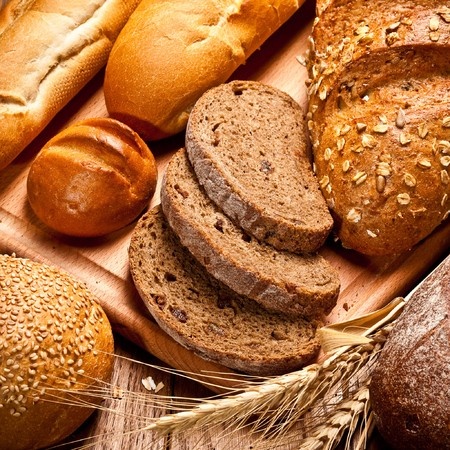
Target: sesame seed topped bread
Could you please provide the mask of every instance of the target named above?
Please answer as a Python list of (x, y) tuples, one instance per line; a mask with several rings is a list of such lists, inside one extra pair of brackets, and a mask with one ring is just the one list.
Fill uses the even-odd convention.
[(344, 246), (369, 255), (385, 255), (405, 252), (428, 235), (448, 216), (450, 209), (450, 110), (447, 99), (450, 82), (450, 46), (450, 9), (439, 2), (423, 1), (407, 1), (400, 4), (385, 1), (337, 0), (320, 3), (312, 35), (308, 66), (310, 77), (308, 123), (312, 141), (315, 165), (320, 185), (334, 219), (336, 231)]
[(85, 286), (70, 275), (56, 268), (28, 259), (2, 254), (0, 258), (0, 374), (0, 449), (11, 450), (28, 450), (48, 448), (69, 435), (83, 423), (94, 411), (103, 398), (97, 394), (110, 379), (114, 361), (114, 342), (110, 322), (94, 296)]
[(278, 250), (251, 237), (241, 228), (233, 223), (209, 198), (199, 184), (189, 161), (185, 150), (181, 149), (172, 158), (164, 175), (161, 190), (161, 200), (164, 213), (170, 225), (182, 242), (210, 274), (238, 293), (253, 299), (268, 309), (310, 318), (319, 316), (330, 311), (336, 302), (340, 286), (338, 273), (320, 254), (306, 254), (302, 255)]
[(137, 289), (149, 310), (161, 328), (181, 344), (200, 356), (237, 370), (251, 374), (266, 375), (288, 372), (308, 363), (319, 351), (319, 343), (315, 336), (315, 324), (302, 319), (268, 312), (252, 301), (236, 294), (207, 274), (204, 269), (181, 244), (167, 223), (159, 205), (141, 217), (133, 232), (129, 250), (130, 270)]
[(308, 140), (302, 108), (289, 96), (276, 88), (257, 82), (236, 80), (211, 89), (201, 97), (192, 110), (188, 122), (186, 136), (186, 149), (198, 179), (211, 199), (233, 220), (253, 236), (270, 244), (278, 249), (299, 252), (314, 252), (323, 245), (334, 224), (313, 172), (307, 151)]

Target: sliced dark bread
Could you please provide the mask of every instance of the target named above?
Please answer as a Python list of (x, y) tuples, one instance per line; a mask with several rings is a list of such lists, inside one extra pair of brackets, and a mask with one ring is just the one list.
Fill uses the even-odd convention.
[(329, 312), (335, 304), (340, 286), (337, 271), (319, 254), (299, 254), (278, 250), (251, 237), (229, 219), (209, 198), (198, 182), (185, 150), (181, 149), (173, 157), (168, 166), (162, 183), (161, 198), (163, 211), (170, 225), (182, 242), (209, 273), (239, 294), (251, 298), (270, 310), (313, 318)]
[(130, 268), (136, 288), (160, 327), (178, 342), (202, 357), (243, 372), (260, 375), (269, 375), (283, 373), (299, 368), (315, 357), (319, 349), (319, 343), (315, 336), (316, 324), (304, 320), (268, 312), (252, 301), (239, 296), (209, 276), (204, 269), (181, 244), (167, 223), (158, 205), (140, 219), (132, 234), (129, 252)]
[(237, 80), (216, 87), (206, 92), (197, 102), (190, 115), (186, 132), (186, 148), (197, 177), (211, 199), (234, 221), (253, 236), (272, 245), (278, 249), (296, 252), (314, 252), (323, 245), (333, 226), (333, 221), (319, 187), (318, 182), (313, 172), (307, 149), (308, 139), (304, 117), (300, 106), (287, 94), (277, 89), (259, 82)]

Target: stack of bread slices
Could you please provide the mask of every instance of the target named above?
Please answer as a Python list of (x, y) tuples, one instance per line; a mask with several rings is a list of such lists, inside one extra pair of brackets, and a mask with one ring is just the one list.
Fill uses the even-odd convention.
[(187, 125), (185, 146), (173, 156), (164, 175), (161, 191), (161, 204), (141, 218), (132, 235), (129, 252), (131, 274), (139, 293), (159, 326), (181, 344), (203, 357), (242, 372), (260, 375), (280, 374), (301, 367), (315, 358), (320, 348), (315, 332), (322, 319), (336, 304), (340, 286), (337, 271), (318, 253), (331, 230), (333, 222), (311, 167), (303, 114), (300, 107), (291, 97), (275, 88), (258, 82), (237, 80), (216, 87), (206, 92), (194, 106)]

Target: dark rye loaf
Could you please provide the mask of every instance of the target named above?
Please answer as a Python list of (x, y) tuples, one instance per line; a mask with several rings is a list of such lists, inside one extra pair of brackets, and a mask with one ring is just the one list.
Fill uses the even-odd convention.
[(225, 213), (251, 235), (272, 245), (278, 249), (296, 252), (314, 252), (323, 245), (334, 224), (313, 172), (307, 149), (308, 140), (304, 116), (300, 106), (287, 94), (273, 87), (258, 82), (237, 80), (210, 89), (198, 100), (190, 114), (186, 132), (186, 149), (199, 181), (204, 187), (208, 195)]
[(412, 295), (390, 334), (373, 372), (370, 387), (370, 398), (377, 425), (382, 435), (394, 449), (411, 450), (439, 450), (450, 449), (450, 256), (443, 262)]
[(164, 213), (170, 225), (182, 242), (210, 274), (241, 295), (251, 298), (270, 310), (313, 318), (329, 312), (336, 302), (340, 286), (339, 278), (336, 270), (319, 254), (308, 254), (302, 255), (284, 251), (278, 251), (271, 246), (260, 242), (246, 234), (240, 227), (236, 225), (212, 202), (198, 182), (184, 149), (180, 149), (172, 158), (165, 173), (161, 189), (161, 200)]
[(268, 312), (252, 301), (237, 295), (208, 275), (204, 269), (180, 243), (178, 238), (170, 228), (158, 206), (140, 219), (132, 234), (129, 255), (131, 272), (135, 284), (142, 298), (160, 327), (178, 342), (200, 356), (246, 373), (261, 375), (279, 374), (293, 370), (309, 362), (319, 351), (319, 343), (315, 336), (315, 324), (304, 320)]

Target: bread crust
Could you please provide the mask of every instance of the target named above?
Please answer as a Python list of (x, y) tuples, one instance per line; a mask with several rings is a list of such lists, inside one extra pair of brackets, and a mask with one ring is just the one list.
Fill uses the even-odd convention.
[(287, 94), (277, 89), (259, 82), (236, 80), (211, 89), (198, 100), (190, 115), (186, 132), (186, 151), (199, 181), (209, 196), (230, 218), (258, 240), (266, 242), (278, 249), (301, 253), (315, 252), (323, 245), (332, 228), (333, 222), (313, 172), (308, 150), (308, 141), (303, 114), (299, 105)]
[(131, 13), (140, 0), (76, 0), (68, 2), (55, 2), (47, 0), (36, 0), (28, 3), (16, 2), (14, 6), (19, 12), (14, 13), (13, 18), (4, 17), (10, 13), (8, 8), (0, 13), (0, 21), (7, 24), (0, 36), (0, 57), (2, 61), (0, 68), (0, 169), (6, 167), (45, 127), (56, 114), (105, 64), (113, 43)]
[(191, 108), (203, 92), (214, 86), (225, 82), (238, 67), (277, 29), (298, 9), (303, 2), (294, 0), (219, 0), (195, 0), (187, 2), (180, 0), (143, 0), (131, 17), (114, 45), (106, 67), (104, 87), (106, 105), (110, 115), (126, 123), (140, 133), (147, 140), (160, 139), (180, 132), (185, 128)]
[(450, 256), (438, 268), (412, 296), (391, 332), (374, 369), (370, 386), (370, 398), (377, 425), (381, 433), (394, 449), (423, 450), (445, 449), (450, 448), (450, 418), (449, 414), (450, 404), (449, 388), (450, 384)]
[(114, 359), (114, 343), (110, 323), (96, 299), (85, 286), (68, 274), (52, 267), (26, 259), (7, 255), (0, 255), (0, 282), (1, 286), (0, 307), (2, 314), (0, 321), (0, 369), (2, 374), (12, 374), (7, 377), (0, 377), (0, 421), (1, 425), (0, 448), (11, 450), (30, 450), (49, 447), (72, 433), (94, 412), (101, 399), (98, 395), (98, 389), (103, 389), (103, 383), (108, 382), (112, 372)]
[(53, 230), (70, 236), (87, 237), (101, 236), (119, 229), (131, 223), (148, 205), (156, 189), (157, 177), (157, 168), (154, 156), (144, 141), (129, 127), (111, 118), (85, 119), (70, 126), (52, 138), (42, 149), (31, 164), (27, 180), (27, 194), (30, 205), (39, 219)]
[(251, 238), (216, 207), (198, 183), (185, 151), (181, 149), (171, 160), (164, 175), (161, 190), (161, 202), (164, 213), (170, 225), (182, 242), (211, 275), (239, 294), (251, 298), (269, 310), (311, 318), (319, 318), (330, 311), (335, 306), (340, 287), (339, 276), (336, 270), (319, 254), (297, 254), (279, 251), (268, 245)]
[(182, 245), (165, 220), (161, 207), (157, 206), (142, 216), (132, 234), (129, 251), (130, 270), (136, 287), (147, 307), (161, 328), (177, 342), (204, 358), (242, 372), (258, 375), (275, 375), (297, 369), (309, 362), (317, 355), (320, 345), (315, 333), (318, 323), (266, 311), (259, 305), (247, 298), (236, 294), (209, 276), (205, 270)]
[(395, 3), (378, 0), (367, 2), (334, 0), (318, 4), (319, 16), (313, 29), (308, 67), (310, 76), (308, 121), (318, 178), (336, 223), (336, 231), (344, 246), (369, 255), (399, 254), (407, 251), (427, 236), (448, 217), (450, 209), (449, 155), (450, 147), (450, 112), (447, 101), (449, 64), (450, 22), (444, 7), (427, 0), (402, 2), (401, 8)]

